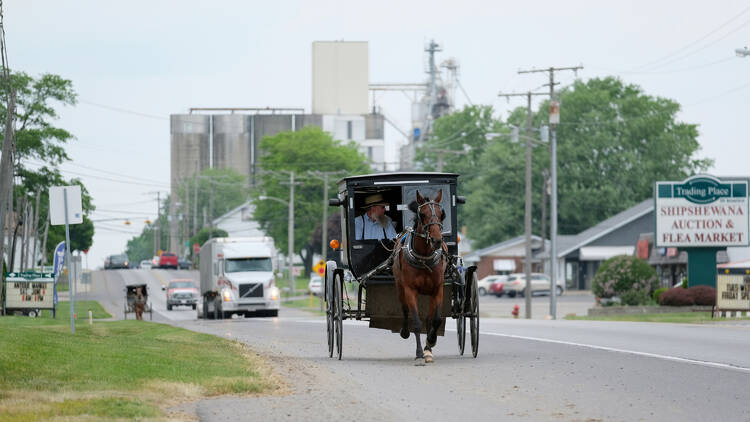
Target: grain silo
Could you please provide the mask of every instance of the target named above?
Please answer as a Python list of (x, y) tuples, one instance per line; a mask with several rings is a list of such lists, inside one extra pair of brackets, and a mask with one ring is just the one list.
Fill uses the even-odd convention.
[(171, 185), (173, 189), (180, 185), (182, 181), (205, 169), (210, 167), (210, 116), (193, 114), (174, 114), (170, 116), (171, 160)]

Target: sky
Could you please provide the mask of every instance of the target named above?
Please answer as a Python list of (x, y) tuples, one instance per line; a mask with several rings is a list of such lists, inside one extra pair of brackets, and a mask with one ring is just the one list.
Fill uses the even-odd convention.
[[(106, 255), (123, 252), (129, 238), (139, 234), (147, 220), (156, 218), (157, 192), (163, 197), (169, 191), (170, 161), (169, 114), (186, 112), (191, 107), (302, 107), (311, 112), (311, 46), (313, 41), (368, 41), (370, 83), (419, 82), (426, 80), (424, 47), (432, 38), (442, 46), (437, 62), (452, 57), (460, 63), (460, 81), (467, 95), (457, 95), (457, 107), (470, 103), (492, 105), (501, 117), (524, 101), (499, 99), (497, 93), (545, 89), (546, 73), (518, 75), (520, 69), (584, 65), (577, 75), (563, 71), (556, 77), (564, 86), (575, 80), (613, 75), (642, 87), (647, 94), (669, 98), (683, 105), (678, 120), (699, 125), (701, 149), (696, 156), (715, 160), (709, 173), (718, 176), (748, 176), (750, 150), (744, 116), (750, 93), (750, 57), (736, 57), (734, 49), (750, 45), (750, 5), (741, 1), (688, 2), (667, 0), (658, 2), (544, 1), (504, 2), (476, 1), (344, 1), (131, 1), (126, 2), (14, 0), (3, 2), (8, 57), (11, 68), (36, 76), (50, 72), (71, 80), (79, 98), (77, 106), (58, 106), (59, 119), (53, 123), (77, 137), (67, 148), (72, 161), (61, 166), (64, 177), (80, 177), (94, 198), (95, 237), (87, 258), (89, 269), (102, 265)], [(380, 94), (377, 101), (391, 121), (405, 130), (410, 126), (410, 104), (401, 93)], [(389, 127), (386, 142), (399, 142), (400, 134)]]

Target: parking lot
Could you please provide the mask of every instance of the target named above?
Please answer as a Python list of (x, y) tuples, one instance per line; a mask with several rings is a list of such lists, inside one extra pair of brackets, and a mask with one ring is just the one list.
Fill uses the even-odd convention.
[[(513, 318), (511, 313), (516, 303), (519, 307), (519, 318), (525, 317), (525, 298), (517, 296), (513, 298), (505, 296), (499, 298), (492, 295), (480, 296), (480, 315), (483, 317)], [(586, 315), (589, 308), (593, 307), (595, 303), (595, 299), (593, 295), (590, 291), (565, 291), (565, 293), (557, 298), (557, 318), (562, 320), (567, 314)], [(532, 298), (532, 319), (543, 319), (550, 313), (550, 296), (546, 295), (534, 295)]]

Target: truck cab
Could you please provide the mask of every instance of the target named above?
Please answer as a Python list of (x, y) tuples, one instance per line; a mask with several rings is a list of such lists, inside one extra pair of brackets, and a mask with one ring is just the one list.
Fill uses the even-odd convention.
[(279, 289), (275, 284), (275, 263), (276, 252), (273, 240), (269, 237), (258, 237), (256, 238), (214, 238), (206, 242), (201, 249), (200, 257), (201, 279), (201, 294), (203, 298), (202, 314), (204, 318), (221, 318), (230, 317), (234, 314), (247, 316), (256, 315), (277, 316), (280, 305)]

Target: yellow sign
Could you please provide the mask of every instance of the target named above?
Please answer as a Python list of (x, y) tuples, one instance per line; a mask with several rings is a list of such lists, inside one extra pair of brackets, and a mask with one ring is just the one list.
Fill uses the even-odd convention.
[(321, 276), (325, 274), (325, 265), (326, 267), (325, 261), (321, 260), (313, 267), (313, 271)]

